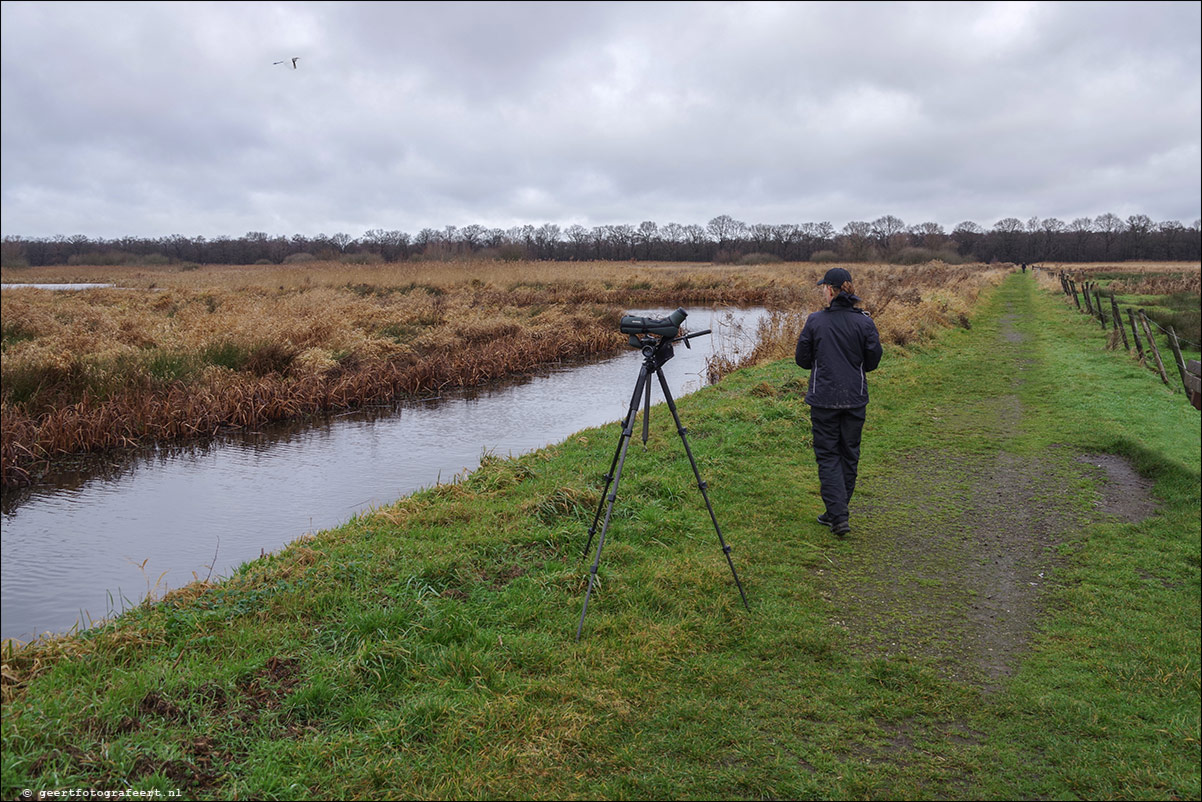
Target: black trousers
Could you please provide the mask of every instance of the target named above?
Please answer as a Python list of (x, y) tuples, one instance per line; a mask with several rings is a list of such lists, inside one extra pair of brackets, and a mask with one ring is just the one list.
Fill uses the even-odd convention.
[(813, 449), (817, 463), (822, 498), (829, 518), (836, 521), (848, 520), (848, 505), (854, 493), (859, 460), (862, 430), (866, 416), (866, 407), (843, 409), (811, 407)]

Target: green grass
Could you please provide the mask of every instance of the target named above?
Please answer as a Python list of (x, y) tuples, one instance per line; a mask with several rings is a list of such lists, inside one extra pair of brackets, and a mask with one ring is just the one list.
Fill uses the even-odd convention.
[[(1142, 309), (1151, 321), (1163, 330), (1156, 333), (1158, 344), (1166, 361), (1171, 362), (1172, 357), (1165, 332), (1171, 327), (1179, 339), (1184, 358), (1197, 360), (1202, 343), (1202, 307), (1198, 294), (1186, 292), (1179, 292), (1165, 295), (1146, 295), (1124, 294), (1115, 295), (1115, 299), (1122, 310), (1125, 319), (1127, 308)], [(1099, 280), (1129, 277), (1120, 275), (1099, 276)], [(1108, 320), (1111, 311), (1107, 308)]]
[(1150, 320), (1162, 329), (1156, 332), (1158, 346), (1162, 351), (1162, 357), (1171, 362), (1173, 358), (1165, 332), (1171, 327), (1178, 337), (1183, 355), (1188, 359), (1197, 359), (1202, 341), (1202, 310), (1199, 305), (1199, 296), (1186, 293), (1177, 293), (1165, 296), (1116, 295), (1116, 300), (1124, 310), (1129, 307), (1143, 310)]
[[(1142, 308), (1151, 320), (1164, 329), (1173, 328), (1182, 342), (1183, 352), (1187, 352), (1189, 358), (1197, 358), (1202, 339), (1202, 309), (1198, 295), (1190, 292), (1178, 292), (1164, 295), (1114, 294), (1115, 299), (1124, 311), (1129, 307)], [(1105, 288), (1111, 282), (1138, 281), (1145, 274), (1120, 271), (1091, 273), (1090, 280), (1104, 284), (1104, 298), (1108, 298), (1114, 291)], [(1189, 275), (1184, 272), (1176, 273), (1169, 272), (1162, 274), (1165, 279), (1184, 279)], [(1110, 311), (1108, 307), (1106, 311), (1108, 319)], [(1186, 340), (1193, 344), (1187, 347)]]
[[(420, 493), (249, 564), (217, 588), (147, 606), (40, 654), (47, 666), (30, 677), (34, 652), (6, 655), (2, 795), (61, 788), (182, 790), (187, 798), (1123, 798), (1199, 798), (1199, 416), (1121, 352), (1103, 350), (1101, 328), (1017, 275), (981, 304), (970, 329), (951, 331), (922, 352), (890, 353), (874, 375), (858, 502), (876, 507), (871, 523), (839, 542), (812, 520), (820, 511), (801, 371), (785, 361), (739, 372), (679, 402), (681, 417), (752, 608), (745, 612), (668, 413), (657, 409), (648, 448), (631, 444), (582, 640), (574, 641), (590, 562), (581, 552), (619, 432), (616, 425), (579, 433), (558, 445), (513, 460), (488, 457), (473, 475)], [(887, 527), (919, 521), (965, 528), (961, 507), (975, 486), (954, 476), (938, 504), (906, 500), (903, 484), (915, 454), (970, 461), (999, 457), (1049, 466), (1068, 518), (1082, 522), (1059, 544), (1063, 571), (1013, 672), (989, 689), (972, 677), (950, 679), (939, 659), (916, 649), (887, 655), (867, 649), (824, 594), (836, 566), (850, 589), (875, 582), (870, 563)], [(1073, 454), (1122, 454), (1153, 483), (1159, 514), (1137, 524), (1096, 515), (1097, 483), (1074, 467)], [(948, 592), (950, 583), (919, 570), (888, 588), (905, 596)], [(915, 637), (936, 647), (946, 633), (915, 628)]]

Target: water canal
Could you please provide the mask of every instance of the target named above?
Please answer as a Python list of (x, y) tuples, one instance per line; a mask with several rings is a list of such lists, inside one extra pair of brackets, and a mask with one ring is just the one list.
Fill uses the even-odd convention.
[[(578, 431), (623, 419), (643, 358), (633, 349), (601, 362), (557, 367), (503, 386), (461, 396), (333, 416), (316, 423), (275, 426), (191, 447), (157, 449), (84, 470), (57, 475), (34, 487), (3, 492), (0, 637), (28, 640), (40, 633), (79, 629), (193, 580), (225, 576), (242, 563), (278, 549), (305, 534), (337, 526), (357, 514), (476, 468), (483, 453), (514, 457), (560, 441)], [(707, 359), (716, 352), (731, 355), (750, 346), (765, 310), (689, 310), (688, 330), (714, 329), (713, 336), (695, 338), (663, 367), (674, 397), (678, 398), (703, 386)], [(659, 316), (672, 310), (652, 309), (635, 312)], [(663, 402), (658, 386), (654, 388), (653, 403)], [(612, 431), (616, 447), (621, 428)]]

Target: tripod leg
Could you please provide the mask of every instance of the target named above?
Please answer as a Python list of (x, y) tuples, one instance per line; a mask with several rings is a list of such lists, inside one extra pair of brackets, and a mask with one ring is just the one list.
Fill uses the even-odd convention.
[(598, 503), (593, 522), (589, 529), (589, 537), (583, 552), (584, 557), (589, 552), (606, 499), (610, 485), (614, 478), (616, 466), (623, 451), (623, 444), (633, 431), (634, 420), (637, 416), (639, 402), (643, 386), (649, 384), (649, 378), (648, 369), (644, 366), (637, 381), (623, 426), (623, 433), (615, 450), (608, 473), (604, 477), (606, 483)]
[[(615, 457), (616, 471), (611, 465), (612, 491), (602, 497), (606, 505), (604, 522), (602, 526), (594, 561), (590, 568), (588, 584), (576, 636), (577, 642), (581, 636), (588, 605), (594, 585), (619, 485), (628, 447), (632, 436), (640, 398), (643, 390), (649, 379), (649, 368), (644, 364), (636, 386)], [(591, 544), (596, 522), (595, 518), (593, 527), (590, 531), (589, 544)], [(610, 487), (609, 477), (607, 477), (606, 490)]]
[(745, 608), (750, 609), (742, 586), (730, 555), (731, 549), (724, 539), (707, 493), (707, 483), (702, 479), (687, 439), (687, 429), (683, 426), (666, 380), (661, 369), (657, 368), (656, 373), (670, 411), (675, 422), (695, 477), (719, 540), (722, 550), (725, 555)]
[(652, 385), (649, 380), (645, 382), (645, 392), (643, 408), (643, 418), (642, 441), (645, 448), (649, 438), (649, 427), (651, 403), (651, 397)]
[(604, 476), (605, 484), (592, 523), (588, 531), (589, 536), (582, 556), (587, 556), (591, 547), (605, 503), (609, 488), (614, 478), (616, 468), (625, 438), (624, 434), (619, 440), (618, 446), (615, 450), (608, 473)]

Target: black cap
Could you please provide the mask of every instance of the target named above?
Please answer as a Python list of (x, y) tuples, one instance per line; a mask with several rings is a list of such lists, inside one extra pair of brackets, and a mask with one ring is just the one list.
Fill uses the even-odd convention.
[(830, 285), (836, 288), (840, 288), (845, 282), (852, 282), (852, 277), (850, 272), (843, 268), (836, 267), (827, 271), (822, 280), (818, 282), (818, 286), (825, 284)]

